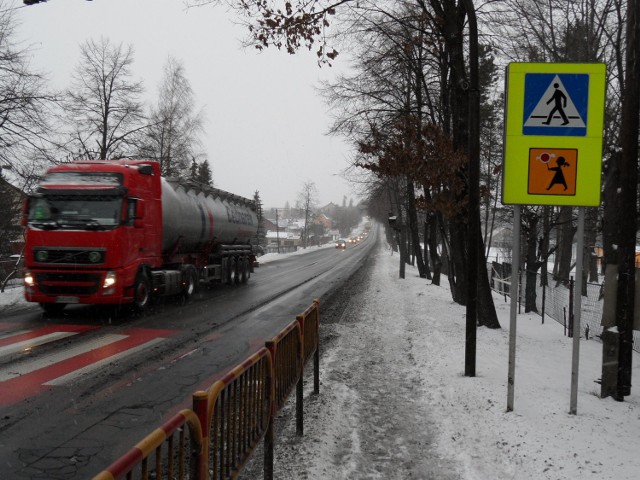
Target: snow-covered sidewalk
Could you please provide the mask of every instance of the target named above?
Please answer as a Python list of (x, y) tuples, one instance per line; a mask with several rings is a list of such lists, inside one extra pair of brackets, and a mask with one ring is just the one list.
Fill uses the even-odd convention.
[[(310, 387), (305, 386), (305, 437), (296, 437), (292, 401), (277, 421), (281, 425), (276, 439), (275, 478), (282, 479), (542, 479), (633, 479), (640, 471), (640, 387), (635, 386), (625, 402), (599, 398), (599, 385), (594, 381), (601, 376), (602, 344), (596, 340), (582, 340), (577, 415), (569, 415), (572, 339), (563, 336), (563, 327), (548, 319), (543, 325), (538, 315), (518, 315), (514, 412), (506, 413), (507, 393), (509, 304), (499, 297), (495, 299), (502, 330), (478, 329), (476, 378), (464, 377), (465, 308), (452, 302), (445, 278), (442, 287), (431, 285), (408, 266), (405, 280), (398, 279), (398, 256), (381, 247), (353, 283), (349, 303), (340, 318), (322, 320), (323, 338), (328, 339), (322, 347), (320, 396), (309, 395)], [(639, 355), (634, 353), (634, 378), (638, 378)], [(250, 466), (243, 478), (253, 478), (257, 468)]]
[(28, 304), (24, 299), (24, 289), (20, 286), (18, 287), (12, 286), (7, 288), (2, 292), (0, 292), (0, 316), (8, 314), (10, 312), (31, 307), (35, 304)]

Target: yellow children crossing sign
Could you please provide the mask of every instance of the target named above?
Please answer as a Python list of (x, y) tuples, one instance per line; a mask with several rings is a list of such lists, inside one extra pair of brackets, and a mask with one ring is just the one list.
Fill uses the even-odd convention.
[(603, 64), (537, 63), (512, 63), (508, 66), (506, 79), (507, 99), (505, 114), (505, 143), (503, 169), (503, 204), (597, 206), (600, 202), (600, 184), (602, 157), (602, 141), (606, 68)]

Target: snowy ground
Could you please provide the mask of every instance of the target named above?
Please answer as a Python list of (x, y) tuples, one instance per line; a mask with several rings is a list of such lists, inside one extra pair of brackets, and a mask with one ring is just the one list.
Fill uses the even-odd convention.
[[(542, 324), (539, 315), (518, 315), (514, 412), (507, 412), (509, 304), (495, 297), (502, 330), (478, 329), (476, 378), (464, 377), (465, 309), (453, 303), (445, 281), (442, 288), (427, 283), (409, 266), (405, 280), (398, 279), (398, 256), (381, 247), (347, 293), (350, 302), (339, 317), (322, 323), (323, 335), (320, 396), (310, 395), (311, 385), (305, 386), (305, 434), (296, 438), (294, 409), (291, 401), (276, 421), (275, 479), (458, 479), (481, 480), (512, 479), (640, 479), (640, 387), (634, 387), (625, 402), (599, 398), (601, 369), (602, 345), (598, 340), (582, 340), (577, 415), (569, 415), (572, 342), (554, 320)], [(241, 478), (260, 478), (261, 459), (258, 454)], [(639, 375), (639, 354), (634, 353), (634, 379)]]
[(7, 287), (0, 295), (0, 317), (10, 311), (30, 307), (30, 304), (24, 301), (24, 292), (22, 287), (15, 287)]
[[(406, 280), (398, 279), (398, 257), (381, 246), (345, 289), (343, 297), (348, 299), (338, 315), (322, 315), (330, 305), (321, 305), (322, 327), (321, 389), (319, 396), (310, 395), (310, 384), (305, 387), (305, 434), (301, 439), (295, 436), (295, 417), (292, 402), (283, 410), (276, 423), (275, 474), (276, 479), (443, 479), (495, 480), (500, 479), (608, 479), (623, 480), (640, 478), (640, 387), (634, 385), (625, 402), (599, 398), (602, 346), (598, 340), (582, 340), (577, 415), (569, 415), (572, 339), (563, 336), (562, 327), (549, 319), (543, 325), (538, 315), (518, 315), (514, 412), (506, 412), (507, 392), (509, 306), (500, 296), (495, 299), (502, 330), (478, 329), (476, 378), (464, 377), (465, 308), (453, 303), (445, 280), (441, 288), (419, 278), (413, 267), (407, 267)], [(20, 287), (0, 294), (0, 315), (4, 304), (22, 305)], [(259, 452), (241, 478), (261, 478)], [(638, 378), (640, 355), (634, 353), (633, 379)], [(278, 254), (260, 257), (266, 263)]]

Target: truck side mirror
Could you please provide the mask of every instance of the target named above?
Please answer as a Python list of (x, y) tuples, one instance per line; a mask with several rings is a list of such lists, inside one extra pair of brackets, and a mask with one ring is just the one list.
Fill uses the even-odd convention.
[(134, 228), (144, 228), (145, 205), (144, 200), (140, 199), (136, 199), (136, 208), (134, 220)]

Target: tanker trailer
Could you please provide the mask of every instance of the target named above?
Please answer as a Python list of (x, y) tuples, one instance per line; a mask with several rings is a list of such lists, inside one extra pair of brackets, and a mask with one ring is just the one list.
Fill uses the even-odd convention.
[(247, 282), (255, 264), (254, 243), (258, 226), (255, 202), (219, 189), (184, 180), (161, 177), (159, 164), (153, 161), (133, 160), (112, 161), (77, 161), (50, 168), (34, 194), (26, 200), (24, 224), (26, 228), (25, 251), (25, 297), (28, 301), (39, 302), (47, 313), (58, 313), (68, 304), (132, 304), (138, 310), (143, 310), (154, 297), (169, 295), (191, 296), (201, 282), (236, 284)]

